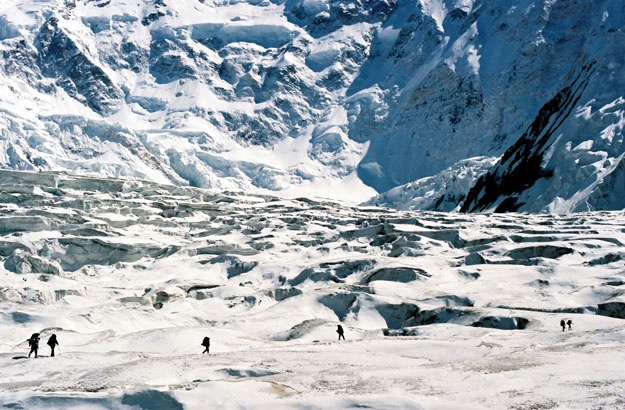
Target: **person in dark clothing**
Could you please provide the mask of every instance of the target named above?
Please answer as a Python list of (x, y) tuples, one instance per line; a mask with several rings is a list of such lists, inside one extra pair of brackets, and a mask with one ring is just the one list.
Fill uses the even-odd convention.
[(336, 332), (338, 333), (338, 340), (341, 340), (341, 337), (344, 341), (345, 340), (344, 333), (344, 331), (341, 325), (338, 325), (337, 328)]
[(39, 337), (39, 333), (35, 333), (27, 340), (30, 347), (30, 350), (28, 354), (29, 358), (33, 352), (34, 353), (34, 357), (38, 359), (38, 346), (40, 338)]
[(569, 319), (567, 322), (568, 328), (570, 330), (572, 330), (572, 320)]
[(54, 357), (55, 355), (55, 347), (59, 344), (57, 340), (57, 338), (55, 334), (52, 334), (47, 342), (51, 349), (51, 355), (49, 356)]
[(560, 326), (562, 327), (562, 331), (565, 331), (566, 327), (565, 321), (563, 320), (560, 321)]
[(210, 343), (210, 338), (208, 337), (204, 337), (204, 338), (201, 345), (204, 346), (205, 346), (205, 350), (202, 353), (202, 354), (207, 353), (209, 353)]

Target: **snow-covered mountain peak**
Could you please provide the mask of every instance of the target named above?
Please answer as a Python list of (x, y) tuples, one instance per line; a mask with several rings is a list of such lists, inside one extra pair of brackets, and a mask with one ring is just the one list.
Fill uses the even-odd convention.
[[(449, 168), (469, 166), (471, 158), (491, 157), (493, 163), (521, 141), (534, 144), (525, 134), (532, 124), (540, 121), (541, 109), (574, 83), (582, 67), (593, 65), (586, 87), (561, 115), (539, 155), (543, 172), (512, 195), (520, 210), (534, 211), (620, 208), (618, 196), (604, 197), (620, 179), (622, 88), (623, 3), (615, 0), (592, 2), (535, 0), (486, 2), (465, 0), (357, 1), (135, 1), (24, 1), (0, 5), (0, 88), (2, 167), (26, 170), (59, 170), (113, 177), (132, 177), (194, 186), (325, 197), (359, 202), (404, 184), (421, 184), (423, 178), (443, 179)], [(441, 197), (460, 201), (447, 207), (470, 210), (464, 200), (470, 192), (441, 192)], [(480, 189), (477, 178), (488, 170), (475, 163), (471, 188)], [(507, 198), (500, 197), (478, 209), (493, 210)], [(606, 165), (579, 165), (603, 154)], [(585, 141), (593, 141), (593, 149), (568, 150)]]

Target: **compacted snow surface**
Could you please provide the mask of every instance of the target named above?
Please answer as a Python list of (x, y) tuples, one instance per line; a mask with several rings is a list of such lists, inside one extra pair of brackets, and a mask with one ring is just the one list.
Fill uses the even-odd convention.
[[(625, 311), (624, 284), (625, 237), (623, 212), (580, 213), (563, 216), (522, 214), (470, 215), (351, 208), (331, 203), (175, 187), (145, 182), (1, 171), (2, 197), (0, 214), (0, 407), (15, 409), (279, 409), (364, 408), (391, 409), (625, 409)], [(41, 333), (40, 359), (28, 358), (27, 338), (34, 332)], [(56, 357), (50, 357), (46, 341), (54, 332), (60, 344)], [(211, 337), (211, 354), (202, 354), (201, 340)], [(335, 330), (339, 323), (346, 329), (346, 341), (338, 341)], [(572, 320), (572, 330), (561, 331), (560, 319)]]

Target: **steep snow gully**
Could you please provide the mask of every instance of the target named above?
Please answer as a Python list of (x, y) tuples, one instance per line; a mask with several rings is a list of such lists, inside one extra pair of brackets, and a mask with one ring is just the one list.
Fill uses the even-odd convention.
[[(625, 354), (625, 313), (623, 261), (625, 257), (624, 212), (579, 213), (566, 216), (512, 213), (488, 215), (386, 210), (369, 207), (349, 207), (328, 202), (206, 190), (140, 181), (71, 176), (63, 173), (0, 171), (0, 335), (0, 406), (16, 409), (86, 408), (99, 409), (313, 408), (439, 409), (618, 408), (625, 406), (625, 383), (621, 367)], [(42, 342), (39, 359), (27, 359), (26, 339), (35, 331), (45, 340), (54, 332), (60, 344), (53, 359)], [(201, 340), (211, 336), (211, 354), (202, 354)], [(337, 341), (336, 324), (344, 326), (346, 341)], [(572, 319), (572, 329), (560, 330), (559, 321)]]

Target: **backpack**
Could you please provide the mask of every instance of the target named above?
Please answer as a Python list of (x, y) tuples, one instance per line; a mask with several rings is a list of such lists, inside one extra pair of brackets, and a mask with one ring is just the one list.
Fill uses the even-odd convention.
[(39, 337), (39, 333), (35, 333), (27, 340), (29, 345), (29, 346), (33, 346), (33, 345), (37, 344)]
[(210, 338), (206, 337), (204, 337), (204, 338), (201, 345), (204, 346), (209, 346), (210, 344)]

